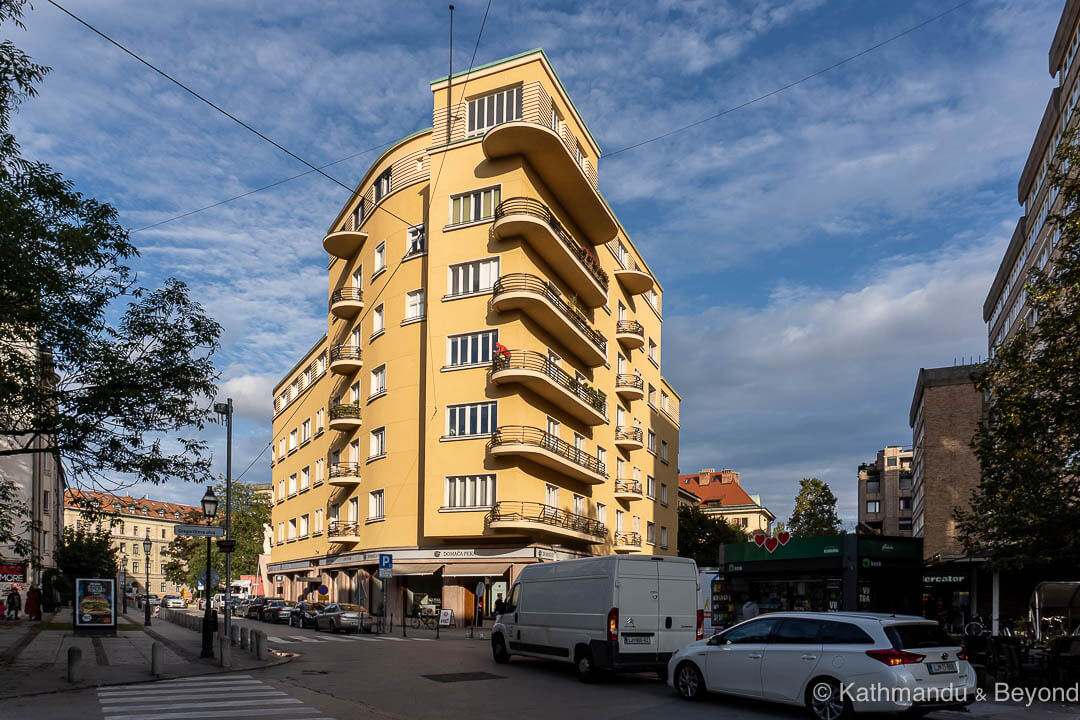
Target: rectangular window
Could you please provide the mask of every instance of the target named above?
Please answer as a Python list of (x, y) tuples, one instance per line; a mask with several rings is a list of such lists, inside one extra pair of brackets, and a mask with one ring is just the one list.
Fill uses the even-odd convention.
[(485, 220), (493, 218), (495, 208), (501, 200), (501, 187), (494, 187), (451, 196), (450, 225), (456, 225)]
[(377, 179), (374, 185), (374, 200), (377, 202), (390, 193), (391, 186), (391, 176), (392, 170), (388, 167)]
[(650, 383), (648, 386), (648, 392), (647, 396), (648, 400), (648, 404), (654, 408), (656, 407), (656, 388)]
[(287, 521), (288, 525), (288, 532), (287, 539), (291, 541), (296, 539), (297, 533), (297, 526), (295, 518), (292, 518)]
[(321, 485), (325, 479), (325, 458), (317, 458), (315, 465), (315, 472), (314, 485), (317, 486)]
[(886, 465), (889, 467), (895, 467), (897, 464), (897, 458), (894, 456), (886, 458)]
[(426, 252), (426, 236), (424, 224), (408, 227), (406, 243), (407, 244), (405, 257), (409, 257)]
[(50, 514), (50, 490), (43, 490), (43, 514)]
[(648, 356), (650, 360), (654, 363), (658, 363), (658, 359), (657, 344), (649, 337), (648, 344)]
[(503, 123), (520, 120), (522, 116), (522, 86), (519, 85), (468, 101), (468, 135), (481, 134), (490, 128)]
[(356, 522), (360, 519), (358, 515), (359, 509), (359, 498), (350, 498), (349, 503), (348, 518), (349, 522)]
[(140, 573), (139, 572), (140, 564), (138, 560), (133, 560), (132, 563), (132, 570), (134, 574)]
[(869, 514), (880, 513), (880, 501), (876, 500), (872, 501), (867, 501), (866, 506), (866, 512)]
[(648, 543), (654, 545), (656, 541), (655, 532), (655, 524), (652, 522), (646, 522), (646, 537)]
[(447, 367), (466, 366), (491, 363), (494, 345), (498, 342), (498, 330), (485, 331), (451, 336), (447, 337), (447, 352), (446, 363)]
[(368, 520), (382, 519), (385, 517), (384, 496), (384, 490), (380, 489), (369, 493), (369, 507)]
[(667, 484), (661, 483), (660, 488), (660, 500), (662, 504), (667, 505), (668, 501), (668, 488)]
[(361, 397), (361, 390), (360, 383), (361, 382), (357, 381), (350, 386), (349, 396), (350, 398), (350, 402), (354, 404), (359, 404)]
[(406, 302), (405, 321), (418, 320), (424, 316), (424, 293), (423, 289), (417, 289), (406, 293)]
[(286, 456), (286, 440), (284, 436), (279, 440), (279, 460), (283, 460)]
[(599, 467), (600, 472), (606, 472), (607, 456), (606, 449), (598, 446), (596, 450), (596, 456), (598, 461)]
[(559, 487), (548, 484), (545, 491), (545, 504), (550, 507), (557, 508), (559, 503)]
[(379, 428), (370, 432), (370, 447), (369, 460), (384, 456), (386, 453), (386, 439), (385, 428)]
[(482, 402), (447, 406), (445, 436), (450, 437), (455, 437), (485, 435), (491, 434), (497, 426), (497, 402)]
[(280, 503), (285, 497), (285, 478), (283, 476), (280, 480), (279, 478), (278, 487), (277, 499)]
[(384, 364), (372, 370), (370, 374), (370, 390), (369, 399), (382, 395), (386, 392), (386, 365)]
[(445, 482), (443, 507), (448, 508), (488, 508), (495, 502), (495, 474), (490, 474), (476, 475), (447, 476)]
[(338, 521), (340, 516), (340, 503), (335, 503), (330, 505), (328, 518), (329, 517), (329, 522), (334, 523)]
[(288, 493), (290, 497), (295, 494), (297, 490), (297, 475), (298, 474), (294, 473), (289, 476)]
[(899, 498), (899, 509), (902, 511), (908, 511), (912, 509), (912, 498)]
[(374, 253), (374, 263), (373, 278), (386, 269), (385, 241), (376, 246)]
[(667, 548), (668, 544), (667, 533), (667, 526), (661, 526), (660, 543), (662, 548)]
[(307, 419), (302, 423), (301, 428), (301, 434), (300, 439), (302, 444), (310, 441), (311, 437), (311, 420)]
[(901, 532), (912, 532), (912, 519), (908, 518), (904, 519), (898, 519), (898, 530)]
[(317, 535), (322, 533), (323, 529), (323, 510), (320, 508), (315, 510), (314, 515), (314, 521), (312, 531), (313, 534)]
[(656, 499), (656, 482), (654, 477), (648, 474), (646, 484), (647, 492), (647, 496), (652, 499)]
[(296, 449), (298, 445), (298, 431), (299, 430), (295, 429), (289, 432), (289, 444), (288, 448), (290, 453)]
[(325, 428), (325, 409), (319, 408), (316, 412), (316, 433), (322, 432)]
[(600, 523), (606, 526), (607, 522), (606, 505), (602, 503), (596, 503), (596, 520)]
[(300, 477), (299, 488), (302, 491), (307, 490), (310, 486), (310, 466), (303, 468), (300, 473)]
[(453, 296), (484, 292), (491, 290), (499, 275), (499, 258), (494, 258), (451, 265), (447, 268), (447, 296)]
[(668, 450), (668, 445), (667, 441), (663, 440), (661, 442), (661, 452), (660, 457), (663, 462), (667, 463), (669, 459)]
[(299, 526), (299, 536), (302, 538), (306, 538), (309, 534), (309, 515), (305, 514), (300, 517)]
[(624, 532), (625, 520), (625, 513), (622, 511), (617, 509), (615, 512), (615, 531), (619, 533)]
[(648, 451), (655, 454), (657, 450), (656, 442), (657, 438), (655, 432), (650, 429), (647, 433), (647, 443)]
[(384, 306), (381, 304), (374, 309), (372, 315), (372, 337), (384, 331), (385, 326), (384, 323)]
[(573, 497), (573, 513), (583, 517), (587, 515), (586, 497), (575, 494)]

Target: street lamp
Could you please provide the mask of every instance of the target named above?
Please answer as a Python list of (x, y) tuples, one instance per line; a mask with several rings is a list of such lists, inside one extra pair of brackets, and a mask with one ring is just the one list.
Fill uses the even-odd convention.
[(125, 615), (127, 611), (127, 595), (126, 591), (128, 583), (127, 578), (127, 556), (125, 553), (122, 557), (122, 562), (120, 574), (120, 591), (122, 596), (123, 612)]
[(151, 612), (149, 596), (149, 592), (150, 586), (149, 582), (150, 564), (150, 557), (152, 548), (152, 544), (150, 538), (150, 529), (146, 528), (146, 537), (142, 544), (145, 556), (146, 570), (146, 588), (144, 594), (144, 605), (145, 609), (144, 626), (151, 626)]
[(226, 637), (231, 637), (231, 616), (232, 612), (231, 599), (231, 554), (235, 546), (231, 538), (231, 479), (233, 402), (231, 398), (227, 398), (227, 402), (214, 404), (214, 411), (220, 416), (227, 427), (226, 478), (225, 532), (224, 539), (218, 543), (219, 549), (225, 554), (225, 583), (224, 630)]
[[(211, 558), (211, 539), (208, 534), (206, 548), (207, 548), (206, 563), (204, 574), (205, 606), (202, 631), (202, 643), (201, 658), (213, 658), (213, 646), (212, 611), (210, 602)], [(203, 513), (209, 524), (217, 517), (218, 499), (212, 487), (208, 487), (201, 501)]]

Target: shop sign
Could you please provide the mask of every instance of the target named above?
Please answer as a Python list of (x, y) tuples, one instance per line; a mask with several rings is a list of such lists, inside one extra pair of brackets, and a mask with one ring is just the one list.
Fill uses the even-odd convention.
[(869, 558), (863, 558), (862, 563), (862, 567), (866, 569), (871, 568), (879, 568), (884, 566), (883, 562), (879, 560), (873, 560)]
[(923, 582), (929, 584), (950, 584), (963, 583), (967, 581), (967, 577), (964, 575), (923, 575)]
[(77, 578), (76, 582), (74, 624), (75, 628), (114, 628), (116, 624), (115, 591), (115, 580), (110, 578)]
[(27, 581), (27, 567), (25, 563), (10, 563), (6, 564), (0, 564), (0, 582), (18, 584), (25, 584)]
[(733, 563), (729, 563), (727, 566), (727, 572), (740, 572), (744, 570), (743, 566)]
[(555, 555), (554, 551), (540, 549), (536, 549), (535, 555), (538, 559), (547, 560), (555, 560)]

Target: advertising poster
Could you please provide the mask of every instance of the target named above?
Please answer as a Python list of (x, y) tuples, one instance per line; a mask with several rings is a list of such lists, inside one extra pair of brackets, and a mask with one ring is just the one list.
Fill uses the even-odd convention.
[(0, 584), (11, 584), (22, 585), (27, 583), (27, 567), (25, 563), (0, 563)]
[(115, 580), (110, 578), (78, 578), (75, 584), (75, 601), (74, 624), (76, 629), (105, 629), (114, 630), (116, 626), (116, 605)]

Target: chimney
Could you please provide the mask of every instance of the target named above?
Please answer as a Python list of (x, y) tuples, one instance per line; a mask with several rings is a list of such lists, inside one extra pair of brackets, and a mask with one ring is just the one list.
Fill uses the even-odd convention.
[(705, 486), (709, 484), (711, 476), (715, 472), (715, 468), (707, 468), (699, 471), (698, 478), (699, 486)]

